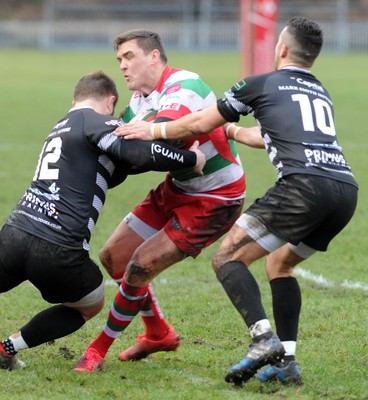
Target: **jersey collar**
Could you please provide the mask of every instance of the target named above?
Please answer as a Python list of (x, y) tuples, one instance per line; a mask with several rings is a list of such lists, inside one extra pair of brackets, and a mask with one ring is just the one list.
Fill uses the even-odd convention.
[(77, 107), (72, 107), (69, 111), (69, 112), (82, 109), (93, 109), (92, 107), (88, 106), (75, 106)]
[(310, 70), (294, 66), (286, 66), (282, 68), (281, 69), (281, 70), (285, 70), (286, 69), (294, 71), (302, 72), (305, 73), (312, 74)]

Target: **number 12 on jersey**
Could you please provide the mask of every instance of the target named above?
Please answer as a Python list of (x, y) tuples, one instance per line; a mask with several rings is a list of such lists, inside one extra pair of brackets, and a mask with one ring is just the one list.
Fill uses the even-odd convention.
[(50, 141), (45, 143), (42, 149), (38, 162), (33, 181), (38, 180), (57, 180), (59, 177), (59, 168), (51, 168), (51, 164), (55, 164), (59, 160), (61, 153), (62, 139), (59, 137), (55, 137)]

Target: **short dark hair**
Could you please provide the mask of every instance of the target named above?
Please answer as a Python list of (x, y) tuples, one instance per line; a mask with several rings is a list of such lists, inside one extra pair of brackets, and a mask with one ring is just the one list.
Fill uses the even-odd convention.
[(294, 41), (296, 46), (292, 49), (292, 53), (297, 62), (306, 66), (312, 66), (319, 54), (323, 44), (323, 33), (321, 27), (315, 22), (310, 19), (302, 17), (293, 17), (286, 24), (287, 31)]
[(133, 29), (135, 30), (130, 30), (118, 35), (114, 40), (113, 45), (115, 50), (117, 50), (121, 44), (132, 40), (136, 40), (139, 47), (147, 54), (155, 49), (159, 50), (161, 59), (166, 65), (167, 61), (167, 58), (165, 50), (163, 46), (162, 40), (159, 34), (152, 31), (147, 30), (143, 29)]
[(114, 106), (116, 105), (119, 97), (115, 82), (108, 76), (104, 72), (100, 71), (96, 71), (88, 74), (82, 77), (78, 82), (75, 87), (74, 92), (74, 100), (80, 101), (89, 98), (94, 98), (99, 99), (110, 96), (115, 96)]

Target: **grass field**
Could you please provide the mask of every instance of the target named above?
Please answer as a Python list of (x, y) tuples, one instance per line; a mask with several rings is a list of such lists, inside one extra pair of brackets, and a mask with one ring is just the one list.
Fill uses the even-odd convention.
[[(29, 364), (24, 371), (0, 371), (0, 399), (58, 399), (193, 400), (326, 399), (339, 400), (368, 399), (368, 278), (367, 271), (368, 249), (366, 238), (368, 227), (367, 205), (368, 201), (367, 172), (368, 168), (367, 109), (367, 85), (368, 55), (327, 55), (322, 55), (313, 71), (329, 89), (335, 105), (336, 123), (340, 142), (360, 184), (359, 208), (349, 226), (335, 239), (327, 253), (317, 255), (300, 266), (298, 272), (303, 301), (297, 356), (305, 383), (303, 387), (285, 387), (278, 384), (264, 385), (252, 380), (242, 388), (235, 388), (225, 383), (223, 378), (228, 369), (244, 355), (249, 344), (249, 339), (242, 320), (230, 303), (210, 267), (210, 259), (217, 246), (213, 245), (195, 260), (188, 259), (166, 271), (155, 280), (155, 289), (167, 318), (182, 335), (182, 345), (176, 353), (159, 353), (137, 363), (121, 363), (117, 358), (118, 352), (134, 342), (136, 336), (143, 328), (138, 318), (111, 348), (103, 372), (90, 375), (73, 373), (72, 367), (91, 340), (99, 333), (105, 322), (108, 310), (116, 292), (115, 285), (107, 286), (105, 309), (78, 332), (53, 344), (40, 346), (23, 352), (20, 358)], [(0, 55), (0, 220), (2, 224), (32, 178), (43, 140), (57, 119), (63, 116), (71, 103), (74, 84), (84, 74), (101, 68), (115, 79), (121, 91), (120, 108), (129, 98), (112, 52), (88, 53), (44, 52), (1, 50)], [(148, 190), (162, 179), (163, 174), (153, 172), (128, 178), (126, 183), (110, 192), (92, 240), (92, 256), (97, 259), (98, 251), (116, 225), (135, 203), (142, 199)], [(218, 97), (240, 77), (240, 57), (233, 53), (189, 54), (171, 53), (169, 65), (195, 70), (212, 86)], [(47, 306), (30, 284), (25, 283), (11, 292), (0, 295), (0, 339), (4, 338), (18, 329), (37, 312)], [(247, 204), (259, 196), (274, 182), (275, 175), (265, 152), (239, 147), (247, 177)], [(265, 277), (263, 262), (259, 261), (252, 266), (252, 271), (259, 282), (266, 310), (273, 324), (269, 287)], [(63, 356), (62, 348), (68, 348), (69, 357)], [(241, 122), (250, 125), (254, 122), (249, 118)]]

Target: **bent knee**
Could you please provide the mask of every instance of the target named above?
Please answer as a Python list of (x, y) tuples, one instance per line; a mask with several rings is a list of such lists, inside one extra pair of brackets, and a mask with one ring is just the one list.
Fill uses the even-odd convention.
[(75, 302), (64, 302), (63, 305), (68, 307), (73, 308), (79, 311), (84, 319), (86, 321), (92, 318), (101, 311), (104, 305), (105, 292), (105, 288), (104, 281), (102, 281), (99, 286), (83, 297), (79, 300)]
[(123, 274), (126, 266), (121, 263), (116, 262), (114, 259), (113, 253), (110, 248), (105, 246), (106, 247), (103, 247), (99, 254), (99, 258), (101, 263), (107, 272), (113, 279), (117, 279), (122, 277)]
[(81, 313), (81, 314), (85, 321), (87, 321), (91, 319), (95, 316), (103, 309), (104, 303), (104, 299), (101, 299), (98, 303), (92, 306), (86, 307), (80, 307), (79, 310)]
[(100, 250), (99, 255), (100, 262), (104, 265), (103, 266), (106, 268), (112, 264), (112, 254), (110, 249), (108, 245), (106, 245)]
[(294, 269), (290, 267), (286, 268), (281, 266), (269, 264), (266, 264), (266, 271), (269, 282), (270, 281), (277, 278), (282, 278), (293, 277), (294, 275)]
[(212, 267), (215, 272), (217, 272), (220, 267), (227, 262), (230, 261), (231, 256), (227, 252), (220, 249), (213, 255), (212, 260)]

